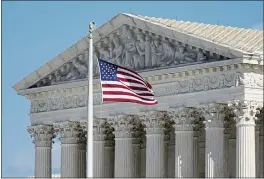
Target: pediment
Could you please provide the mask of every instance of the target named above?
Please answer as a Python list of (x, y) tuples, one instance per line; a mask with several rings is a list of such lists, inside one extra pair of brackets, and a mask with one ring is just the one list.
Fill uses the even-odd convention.
[[(243, 50), (235, 49), (197, 37), (188, 33), (173, 29), (171, 26), (147, 20), (141, 17), (128, 14), (119, 14), (111, 20), (97, 29), (94, 33), (94, 77), (97, 78), (99, 74), (98, 70), (96, 56), (107, 61), (130, 68), (137, 71), (142, 71), (158, 69), (167, 67), (174, 67), (199, 63), (206, 63), (214, 61), (225, 60), (232, 58), (237, 58), (243, 56)], [(85, 36), (84, 38), (43, 66), (22, 80), (14, 86), (15, 90), (53, 85), (61, 83), (66, 83), (72, 81), (87, 79), (88, 59), (88, 40)]]

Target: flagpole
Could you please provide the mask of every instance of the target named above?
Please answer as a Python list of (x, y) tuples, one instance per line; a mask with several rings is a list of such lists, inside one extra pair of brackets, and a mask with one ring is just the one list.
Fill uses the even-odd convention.
[(89, 41), (89, 56), (88, 79), (88, 107), (87, 114), (88, 112), (87, 125), (87, 176), (88, 178), (92, 178), (93, 176), (93, 39), (92, 32), (93, 32), (95, 27), (95, 23), (93, 22), (92, 21), (89, 25), (89, 37), (88, 35)]

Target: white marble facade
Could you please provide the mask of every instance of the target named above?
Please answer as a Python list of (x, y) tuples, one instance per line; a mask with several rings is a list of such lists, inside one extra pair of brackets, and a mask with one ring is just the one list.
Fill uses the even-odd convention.
[[(153, 85), (154, 91), (159, 104), (154, 106), (145, 106), (137, 104), (121, 103), (113, 103), (101, 104), (101, 94), (96, 63), (94, 69), (94, 168), (94, 177), (133, 177), (137, 178), (154, 177), (160, 178), (199, 177), (264, 177), (263, 146), (264, 135), (263, 112), (263, 31), (259, 31), (169, 20), (124, 14), (119, 14), (107, 23), (97, 29), (94, 34), (94, 40), (95, 54), (101, 58), (137, 71), (148, 81)], [(87, 72), (88, 42), (86, 36), (68, 49), (15, 85), (13, 89), (31, 101), (30, 118), (32, 124), (28, 128), (29, 133), (33, 137), (35, 146), (35, 177), (52, 177), (51, 154), (52, 144), (55, 137), (61, 138), (61, 172), (60, 177), (86, 178), (86, 149), (87, 85), (86, 76)]]

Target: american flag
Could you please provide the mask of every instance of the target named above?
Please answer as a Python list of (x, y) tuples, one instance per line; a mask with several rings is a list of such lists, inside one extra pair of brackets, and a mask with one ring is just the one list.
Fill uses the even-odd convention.
[(154, 93), (151, 85), (140, 76), (140, 75), (133, 71), (124, 67), (119, 66), (100, 59), (98, 59), (99, 69), (102, 88), (102, 96), (103, 102), (126, 102), (137, 103), (145, 105), (154, 105), (158, 103), (154, 97)]

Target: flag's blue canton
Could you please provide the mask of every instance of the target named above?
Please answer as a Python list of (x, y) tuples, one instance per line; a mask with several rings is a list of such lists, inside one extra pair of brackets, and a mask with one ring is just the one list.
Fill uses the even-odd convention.
[(101, 80), (104, 81), (119, 81), (117, 77), (117, 66), (103, 61), (99, 59), (99, 64), (101, 76)]

